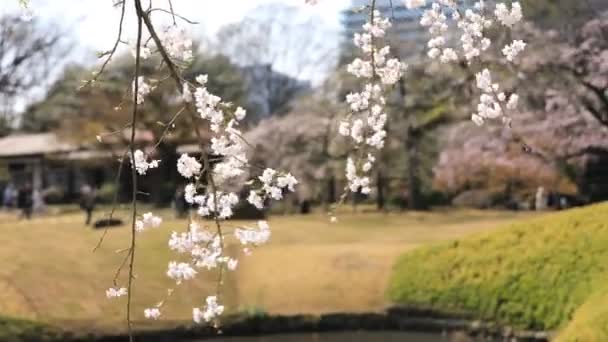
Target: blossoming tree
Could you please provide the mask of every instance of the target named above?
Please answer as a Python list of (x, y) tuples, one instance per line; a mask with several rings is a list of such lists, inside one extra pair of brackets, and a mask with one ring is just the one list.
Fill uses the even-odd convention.
[[(175, 281), (176, 287), (204, 272), (214, 272), (217, 276), (217, 292), (208, 294), (201, 303), (193, 303), (192, 316), (195, 322), (218, 322), (218, 317), (226, 310), (222, 304), (221, 286), (226, 272), (234, 271), (238, 265), (238, 254), (228, 254), (227, 244), (232, 243), (242, 246), (239, 250), (246, 254), (267, 242), (272, 234), (266, 221), (259, 221), (255, 227), (229, 226), (224, 222), (233, 215), (235, 207), (242, 199), (261, 210), (268, 202), (281, 200), (286, 192), (294, 191), (298, 182), (289, 171), (260, 167), (249, 160), (250, 146), (239, 127), (247, 114), (245, 110), (223, 100), (208, 89), (208, 76), (203, 74), (192, 78), (185, 77), (184, 70), (193, 57), (192, 41), (183, 25), (191, 21), (174, 11), (170, 0), (166, 9), (141, 0), (115, 0), (114, 5), (120, 12), (119, 30), (114, 45), (101, 55), (101, 67), (84, 86), (94, 86), (112, 60), (120, 44), (127, 41), (133, 52), (133, 71), (131, 88), (128, 93), (130, 100), (130, 147), (124, 158), (130, 161), (132, 182), (131, 237), (111, 288), (105, 294), (110, 298), (127, 296), (126, 319), (130, 335), (132, 330), (135, 261), (139, 239), (145, 239), (146, 230), (162, 227), (162, 219), (153, 213), (141, 213), (138, 209), (138, 179), (163, 163), (135, 147), (133, 143), (144, 104), (161, 84), (171, 82), (180, 95), (181, 107), (166, 124), (169, 129), (175, 120), (188, 120), (200, 143), (200, 158), (183, 154), (177, 162), (176, 169), (188, 182), (185, 191), (185, 200), (196, 208), (196, 213), (181, 232), (172, 232), (168, 242), (169, 248), (176, 253), (176, 260), (168, 263), (167, 276)], [(371, 189), (370, 178), (378, 153), (384, 146), (387, 133), (385, 127), (389, 117), (386, 111), (386, 94), (406, 73), (406, 65), (392, 55), (386, 36), (392, 22), (376, 9), (376, 0), (370, 0), (369, 5), (355, 10), (366, 13), (368, 20), (352, 39), (361, 54), (348, 65), (348, 71), (362, 81), (359, 90), (345, 97), (350, 112), (340, 119), (338, 132), (349, 145), (345, 174), (348, 181), (342, 199), (350, 192), (370, 193)], [(478, 125), (498, 120), (510, 126), (518, 103), (518, 97), (513, 90), (502, 89), (490, 69), (478, 63), (481, 55), (493, 45), (488, 34), (491, 30), (512, 30), (522, 18), (522, 9), (518, 2), (508, 5), (501, 2), (491, 7), (481, 0), (471, 7), (464, 7), (455, 0), (404, 0), (404, 5), (411, 9), (422, 8), (423, 12), (420, 23), (429, 30), (428, 57), (441, 63), (456, 63), (462, 61), (477, 69), (476, 84), (481, 98), (472, 119)], [(507, 63), (515, 63), (527, 44), (516, 39), (500, 47)], [(142, 61), (156, 54), (162, 61), (157, 71), (166, 77), (155, 79), (142, 75)], [(128, 5), (133, 8), (136, 37), (122, 37)], [(161, 317), (165, 299), (141, 312), (146, 318), (157, 319)], [(230, 189), (235, 181), (251, 189), (244, 200)], [(157, 25), (154, 19), (157, 14), (170, 16), (173, 23), (165, 27)], [(210, 141), (203, 139), (202, 122), (211, 136)], [(128, 274), (125, 283), (118, 283), (123, 270)], [(27, 0), (19, 0), (29, 16)], [(313, 5), (320, 0), (307, 0), (308, 4)]]

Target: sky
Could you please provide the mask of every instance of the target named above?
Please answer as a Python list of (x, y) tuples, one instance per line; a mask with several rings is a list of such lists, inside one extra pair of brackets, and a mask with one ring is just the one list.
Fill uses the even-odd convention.
[[(79, 59), (89, 59), (93, 58), (95, 51), (104, 51), (111, 48), (116, 36), (120, 14), (120, 10), (112, 6), (113, 0), (29, 0), (36, 17), (41, 23), (52, 22), (59, 23), (63, 29), (71, 32), (75, 47), (72, 58)], [(338, 33), (340, 29), (340, 11), (349, 6), (351, 0), (320, 0), (315, 6), (305, 5), (303, 0), (172, 0), (175, 12), (199, 23), (190, 27), (193, 37), (213, 37), (220, 27), (227, 24), (237, 22), (245, 16), (248, 12), (261, 5), (272, 3), (281, 3), (300, 7), (303, 16), (319, 16), (329, 30)], [(19, 0), (0, 0), (0, 15), (11, 13), (19, 13)], [(126, 22), (126, 38), (135, 37), (135, 29), (134, 20)], [(167, 8), (167, 0), (152, 0), (155, 7)], [(169, 15), (160, 12), (156, 12), (158, 16), (155, 20), (163, 20), (168, 23), (170, 19)], [(128, 10), (132, 10), (132, 1), (128, 1)], [(127, 18), (134, 16), (127, 14)]]
[[(97, 52), (106, 51), (111, 49), (117, 36), (121, 9), (111, 6), (115, 0), (28, 0), (37, 23), (43, 27), (51, 24), (59, 27), (62, 32), (68, 32), (68, 37), (71, 48), (63, 59), (63, 65), (57, 65), (56, 70), (47, 81), (47, 85), (60, 74), (63, 66), (70, 63), (93, 65), (100, 62), (96, 56)], [(319, 18), (327, 31), (336, 36), (327, 39), (338, 41), (340, 32), (340, 12), (349, 7), (351, 0), (319, 0), (315, 6), (305, 5), (305, 0), (171, 0), (176, 13), (198, 23), (197, 25), (184, 24), (194, 40), (211, 41), (222, 26), (239, 21), (258, 6), (274, 3), (279, 3), (298, 7), (303, 18), (314, 16)], [(123, 39), (135, 40), (136, 30), (133, 1), (127, 0), (127, 10), (123, 33)], [(43, 96), (46, 86), (42, 85), (22, 98), (17, 99), (16, 110), (21, 112), (27, 103)], [(0, 0), (0, 15), (22, 13), (18, 0)], [(171, 15), (156, 11), (153, 18), (157, 26), (171, 23)], [(143, 0), (144, 6), (150, 1), (157, 7), (168, 9), (169, 0)], [(123, 46), (123, 50), (128, 48)]]

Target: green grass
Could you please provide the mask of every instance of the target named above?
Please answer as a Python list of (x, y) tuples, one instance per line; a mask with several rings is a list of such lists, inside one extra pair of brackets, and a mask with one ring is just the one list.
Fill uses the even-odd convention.
[(0, 341), (7, 342), (38, 341), (42, 342), (47, 341), (52, 341), (57, 340), (61, 333), (61, 331), (46, 325), (27, 320), (10, 318), (0, 316)]
[[(258, 249), (250, 256), (240, 255), (241, 261), (236, 272), (231, 273), (224, 286), (223, 296), (230, 311), (257, 309), (271, 314), (316, 313), (335, 311), (362, 311), (381, 310), (389, 303), (384, 295), (393, 262), (403, 251), (432, 242), (457, 238), (470, 233), (488, 230), (530, 215), (519, 213), (463, 210), (422, 213), (354, 213), (345, 207), (336, 224), (330, 224), (326, 215), (319, 213), (306, 216), (272, 216), (269, 221), (272, 229), (271, 243)], [(36, 320), (76, 331), (106, 331), (119, 332), (124, 329), (125, 299), (107, 300), (105, 293), (124, 254), (116, 252), (128, 246), (129, 230), (125, 227), (110, 229), (101, 249), (92, 252), (102, 233), (83, 226), (84, 215), (78, 212), (53, 215), (27, 221), (18, 221), (13, 213), (0, 215), (0, 314)], [(176, 321), (191, 321), (191, 307), (201, 305), (204, 299), (215, 287), (216, 274), (203, 272), (198, 280), (181, 284), (167, 302), (161, 322), (143, 323), (143, 309), (156, 304), (173, 284), (165, 275), (168, 262), (180, 258), (167, 250), (167, 239), (173, 230), (184, 231), (186, 221), (173, 219), (171, 211), (160, 211), (165, 220), (161, 228), (138, 235), (134, 297), (134, 311), (137, 328), (146, 328), (148, 324), (157, 327)], [(127, 221), (128, 215), (122, 210), (117, 214)]]
[[(514, 224), (501, 230), (455, 241), (442, 243), (418, 249), (401, 257), (396, 264), (388, 289), (389, 298), (397, 303), (421, 306), (447, 311), (469, 313), (481, 319), (493, 320), (521, 328), (548, 329), (559, 329), (571, 321), (574, 326), (566, 328), (559, 338), (565, 341), (608, 341), (608, 304), (607, 287), (608, 263), (608, 203), (556, 213)], [(593, 334), (599, 334), (597, 339), (586, 338)]]

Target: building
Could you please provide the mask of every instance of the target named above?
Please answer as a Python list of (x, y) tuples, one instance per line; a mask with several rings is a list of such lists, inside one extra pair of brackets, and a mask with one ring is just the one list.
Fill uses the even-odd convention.
[(242, 67), (242, 70), (247, 87), (249, 89), (248, 102), (250, 108), (253, 108), (254, 122), (271, 116), (283, 114), (289, 111), (289, 104), (296, 96), (311, 89), (311, 85), (309, 81), (301, 80), (273, 69), (273, 66), (269, 64), (258, 64)]
[(82, 184), (93, 184), (99, 186), (108, 180), (114, 172), (111, 168), (116, 165), (112, 162), (116, 156), (109, 150), (90, 149), (60, 140), (55, 133), (39, 133), (35, 134), (15, 134), (0, 139), (0, 183), (4, 185), (10, 183), (18, 187), (30, 184), (34, 190), (41, 191), (48, 189), (52, 189), (66, 197), (76, 196)]
[[(19, 189), (27, 184), (32, 185), (32, 190), (40, 192), (48, 202), (73, 202), (79, 198), (81, 187), (86, 184), (97, 188), (99, 201), (112, 202), (117, 190), (120, 201), (130, 200), (132, 179), (127, 157), (128, 147), (124, 142), (130, 139), (130, 129), (125, 129), (122, 134), (104, 137), (103, 143), (83, 144), (68, 141), (54, 133), (14, 134), (0, 138), (0, 196), (8, 183)], [(153, 132), (144, 129), (135, 131), (135, 143), (138, 149), (143, 149), (151, 158), (162, 159), (159, 167), (152, 170), (144, 177), (139, 178), (138, 187), (141, 193), (141, 200), (155, 203), (159, 205), (165, 205), (173, 200), (175, 189), (186, 180), (179, 175), (175, 166), (180, 154), (185, 153), (195, 156), (200, 154), (200, 144), (197, 144), (197, 137), (166, 137), (160, 145), (156, 146), (156, 139)], [(120, 168), (120, 159), (124, 162), (120, 178), (117, 173)], [(207, 144), (208, 132), (203, 131), (203, 138)]]
[[(430, 2), (424, 7), (413, 9), (406, 8), (401, 0), (376, 0), (376, 7), (383, 15), (391, 20), (392, 25), (387, 34), (388, 38), (391, 42), (392, 51), (404, 59), (424, 53), (429, 36), (428, 29), (420, 24), (420, 19), (424, 11), (430, 6)], [(354, 47), (352, 40), (354, 33), (362, 31), (362, 26), (369, 20), (369, 11), (359, 9), (369, 5), (369, 0), (352, 0), (350, 7), (342, 12), (342, 24), (345, 43), (342, 50), (348, 53)], [(464, 1), (458, 0), (464, 8)]]
[[(377, 0), (376, 5), (376, 9), (380, 11), (384, 17), (390, 18), (392, 23), (391, 32), (402, 41), (414, 39), (422, 33), (426, 31), (419, 23), (420, 17), (423, 14), (421, 9), (407, 9), (400, 0)], [(345, 35), (350, 41), (355, 32), (360, 32), (363, 24), (368, 21), (369, 17), (368, 11), (359, 11), (357, 10), (370, 4), (368, 0), (352, 0), (350, 7), (342, 12), (342, 23)]]

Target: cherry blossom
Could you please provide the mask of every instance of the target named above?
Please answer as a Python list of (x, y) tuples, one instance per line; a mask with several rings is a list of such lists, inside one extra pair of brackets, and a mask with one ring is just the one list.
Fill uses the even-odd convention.
[(110, 288), (106, 290), (106, 294), (107, 298), (115, 298), (127, 295), (127, 289), (123, 287), (119, 288)]
[(394, 85), (402, 76), (406, 66), (395, 58), (389, 58), (390, 46), (378, 47), (379, 40), (384, 37), (391, 24), (388, 18), (383, 18), (378, 10), (371, 9), (369, 21), (362, 26), (363, 33), (354, 33), (353, 43), (361, 50), (366, 59), (356, 58), (347, 67), (347, 71), (356, 77), (366, 79), (362, 92), (348, 94), (345, 101), (350, 105), (351, 113), (339, 123), (338, 134), (352, 140), (354, 150), (363, 152), (369, 150), (364, 155), (370, 156), (366, 158), (355, 157), (361, 152), (356, 152), (353, 156), (349, 157), (346, 165), (347, 189), (352, 192), (367, 193), (371, 192), (369, 174), (375, 161), (370, 150), (378, 150), (383, 148), (387, 132), (384, 128), (387, 118), (384, 108), (386, 101), (383, 95), (383, 87)]
[(132, 159), (132, 161), (134, 164), (137, 171), (140, 175), (146, 175), (146, 174), (148, 170), (153, 168), (157, 168), (160, 162), (160, 160), (151, 160), (149, 163), (143, 151), (139, 150), (136, 150)]
[(160, 310), (157, 308), (148, 308), (144, 310), (144, 314), (145, 318), (149, 319), (153, 319), (155, 320), (159, 318), (161, 314)]

